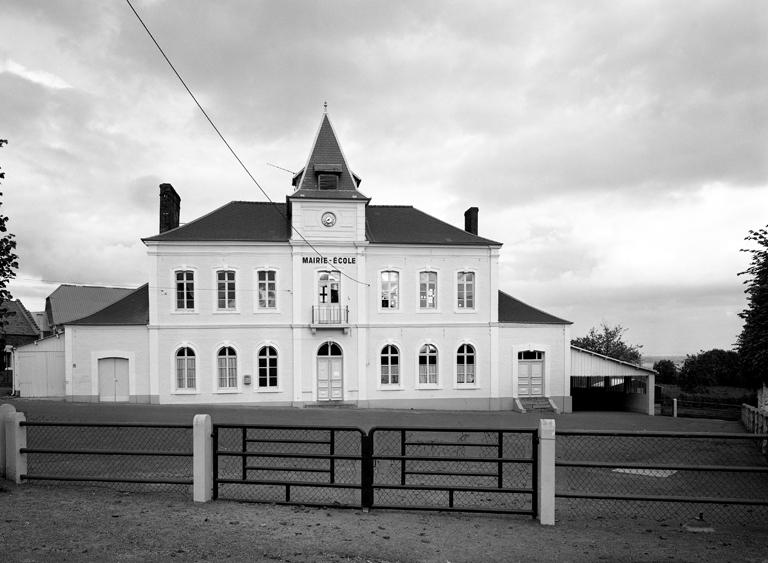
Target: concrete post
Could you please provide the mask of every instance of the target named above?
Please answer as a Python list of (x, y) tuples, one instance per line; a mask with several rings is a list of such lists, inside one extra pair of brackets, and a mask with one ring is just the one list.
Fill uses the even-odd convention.
[(193, 421), (193, 501), (198, 502), (207, 502), (212, 499), (213, 487), (213, 459), (212, 436), (212, 421), (210, 415), (195, 415)]
[(538, 489), (537, 493), (540, 525), (555, 525), (555, 419), (540, 419), (538, 433), (539, 440), (538, 451)]
[(20, 485), (21, 481), (21, 475), (27, 474), (27, 457), (25, 453), (20, 453), (20, 448), (27, 448), (27, 436), (26, 427), (20, 424), (26, 420), (23, 413), (16, 412), (6, 415), (5, 422), (6, 458), (5, 462), (6, 472), (6, 478)]
[(2, 404), (0, 407), (0, 478), (6, 478), (6, 442), (5, 435), (6, 417), (8, 417), (16, 412), (15, 406), (8, 404)]
[(673, 417), (676, 418), (677, 418), (677, 398), (673, 399)]
[(655, 374), (649, 374), (648, 378), (647, 389), (648, 409), (647, 413), (650, 417), (655, 415)]

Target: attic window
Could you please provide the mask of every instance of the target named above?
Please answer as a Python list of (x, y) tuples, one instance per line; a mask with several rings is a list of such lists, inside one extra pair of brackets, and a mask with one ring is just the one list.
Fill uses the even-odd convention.
[(321, 190), (336, 190), (338, 187), (338, 180), (339, 178), (337, 174), (321, 173), (318, 176), (318, 188)]

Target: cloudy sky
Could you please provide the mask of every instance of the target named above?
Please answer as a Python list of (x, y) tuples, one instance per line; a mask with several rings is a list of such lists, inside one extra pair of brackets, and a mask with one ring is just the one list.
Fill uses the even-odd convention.
[[(748, 230), (768, 224), (768, 6), (762, 1), (447, 2), (419, 1), (345, 2), (134, 0), (135, 6), (191, 88), (272, 199), (282, 200), (290, 190), (290, 175), (266, 164), (297, 170), (304, 164), (320, 120), (324, 100), (351, 167), (363, 180), (361, 190), (377, 204), (410, 204), (461, 227), (465, 208), (480, 207), (480, 235), (504, 242), (500, 287), (526, 302), (573, 321), (574, 337), (603, 322), (629, 327), (625, 338), (648, 354), (684, 354), (734, 344), (745, 301), (740, 277), (749, 257), (739, 251)], [(193, 104), (125, 2), (118, 0), (0, 1), (0, 137), (10, 141), (0, 152), (0, 164), (5, 172), (3, 209), (18, 240), (20, 269), (11, 291), (32, 310), (42, 310), (45, 298), (60, 282), (138, 287), (147, 280), (146, 250), (139, 238), (157, 233), (158, 183), (171, 182), (182, 196), (182, 222), (189, 221), (231, 200), (264, 200)]]

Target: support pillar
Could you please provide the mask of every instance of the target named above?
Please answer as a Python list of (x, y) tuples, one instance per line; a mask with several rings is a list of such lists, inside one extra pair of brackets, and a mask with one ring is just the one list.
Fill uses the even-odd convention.
[(17, 412), (14, 406), (10, 404), (2, 404), (0, 407), (0, 478), (6, 478), (6, 441), (5, 434), (6, 418)]
[(14, 412), (5, 415), (5, 450), (6, 454), (5, 465), (6, 478), (20, 485), (21, 481), (21, 475), (27, 474), (27, 457), (26, 453), (21, 453), (20, 449), (27, 447), (27, 436), (26, 427), (20, 424), (26, 421), (24, 413)]
[(212, 423), (210, 415), (195, 415), (193, 421), (193, 502), (207, 502), (212, 499), (213, 491), (213, 461), (212, 432)]
[(555, 525), (555, 419), (540, 419), (538, 433), (539, 442), (538, 447), (538, 465), (537, 469), (538, 475), (538, 500), (539, 522), (543, 525)]

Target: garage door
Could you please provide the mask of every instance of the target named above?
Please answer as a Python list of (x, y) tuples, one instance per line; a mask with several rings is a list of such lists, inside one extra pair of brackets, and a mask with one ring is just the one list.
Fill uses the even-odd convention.
[(99, 392), (99, 399), (103, 402), (127, 402), (129, 398), (128, 373), (128, 360), (124, 358), (103, 358), (98, 360)]

